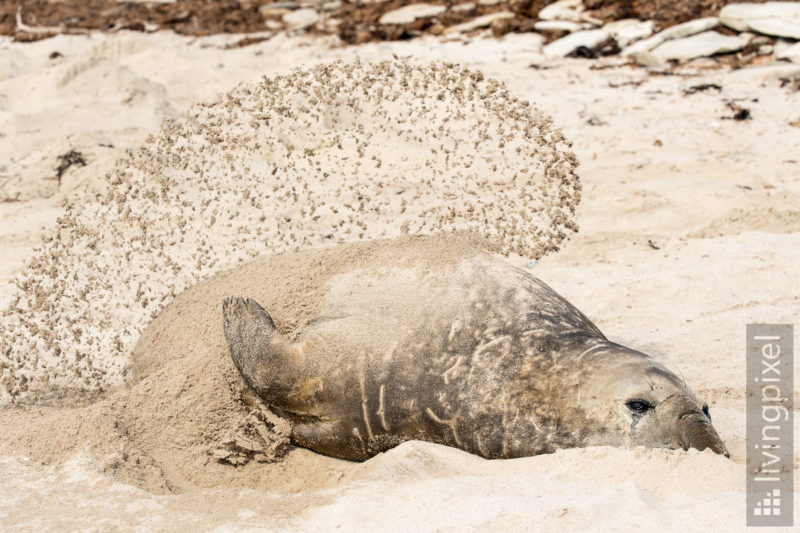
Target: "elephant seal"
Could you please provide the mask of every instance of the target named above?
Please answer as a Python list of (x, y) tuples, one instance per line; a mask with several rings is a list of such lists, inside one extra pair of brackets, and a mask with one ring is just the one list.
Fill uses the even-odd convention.
[(493, 256), (478, 254), (443, 269), (421, 261), (396, 267), (353, 269), (328, 281), (324, 310), (292, 343), (280, 336), (269, 313), (253, 299), (232, 296), (223, 301), (223, 327), (230, 354), (243, 379), (271, 409), (292, 422), (292, 440), (299, 445), (330, 456), (363, 461), (404, 441), (416, 439), (455, 447), (488, 458), (511, 458), (549, 453), (562, 448), (600, 445), (706, 449), (729, 455), (712, 424), (707, 405), (678, 377), (648, 355), (609, 341), (586, 316), (536, 277)]

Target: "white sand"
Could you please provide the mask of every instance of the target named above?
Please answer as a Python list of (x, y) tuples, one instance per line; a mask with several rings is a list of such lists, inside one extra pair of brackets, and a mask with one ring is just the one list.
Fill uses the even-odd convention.
[[(176, 495), (151, 495), (104, 476), (95, 458), (79, 454), (64, 465), (40, 466), (11, 456), (0, 460), (0, 524), (28, 529), (99, 528), (123, 527), (197, 529), (366, 529), (379, 524), (387, 530), (608, 530), (646, 528), (671, 531), (744, 530), (744, 326), (750, 322), (791, 322), (797, 318), (800, 250), (800, 129), (788, 126), (800, 113), (800, 93), (787, 91), (763, 72), (686, 71), (683, 76), (650, 76), (642, 70), (625, 67), (591, 70), (596, 63), (577, 60), (545, 63), (536, 35), (441, 45), (435, 40), (375, 44), (357, 48), (363, 60), (386, 58), (392, 53), (458, 61), (506, 82), (514, 95), (530, 99), (554, 116), (578, 154), (584, 191), (577, 218), (582, 230), (559, 253), (546, 257), (533, 271), (588, 315), (613, 340), (646, 351), (686, 377), (687, 382), (709, 401), (716, 425), (732, 454), (732, 462), (709, 453), (598, 449), (570, 450), (551, 455), (505, 462), (487, 462), (450, 449), (412, 442), (362, 465), (343, 465), (344, 476), (333, 488), (295, 492), (290, 496), (255, 490), (207, 489)], [(194, 41), (163, 33), (147, 36), (123, 33), (109, 37), (63, 37), (28, 45), (0, 43), (0, 195), (22, 201), (0, 204), (1, 276), (19, 273), (45, 228), (53, 224), (62, 199), (99, 184), (117, 156), (157, 131), (160, 117), (174, 117), (192, 103), (267, 73), (286, 72), (291, 65), (354, 56), (354, 49), (328, 49), (322, 42), (278, 39), (243, 49), (221, 50), (221, 38)], [(52, 179), (57, 156), (71, 147), (83, 151), (90, 165), (68, 170), (58, 192)], [(734, 99), (752, 111), (754, 120), (740, 123), (719, 118), (731, 114), (722, 101)], [(720, 83), (724, 90), (683, 96), (681, 89), (704, 83)], [(46, 56), (57, 49), (66, 57), (50, 61)], [(7, 303), (14, 291), (3, 288), (2, 303)], [(294, 476), (308, 475), (295, 464)], [(526, 68), (534, 62), (548, 68)]]

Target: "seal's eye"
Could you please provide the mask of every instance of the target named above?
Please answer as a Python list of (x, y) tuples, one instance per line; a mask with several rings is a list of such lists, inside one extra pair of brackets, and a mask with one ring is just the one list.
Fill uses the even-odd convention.
[(703, 412), (707, 418), (711, 419), (711, 418), (708, 406), (706, 405), (704, 405), (702, 409)]
[(652, 409), (653, 409), (653, 405), (647, 401), (642, 399), (631, 399), (626, 402), (626, 406), (635, 414), (643, 414)]

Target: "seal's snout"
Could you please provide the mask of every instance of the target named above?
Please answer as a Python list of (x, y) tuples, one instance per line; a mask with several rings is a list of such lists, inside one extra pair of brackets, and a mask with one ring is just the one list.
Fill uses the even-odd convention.
[(722, 440), (706, 415), (702, 411), (697, 410), (686, 412), (680, 416), (678, 421), (684, 449), (694, 448), (701, 451), (709, 448), (716, 453), (724, 455), (729, 458), (730, 454), (724, 444)]

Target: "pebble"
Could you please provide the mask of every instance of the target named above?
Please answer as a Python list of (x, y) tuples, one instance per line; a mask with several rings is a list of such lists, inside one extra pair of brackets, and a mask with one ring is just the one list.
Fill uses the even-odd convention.
[(638, 64), (645, 67), (656, 67), (662, 65), (664, 62), (658, 57), (651, 52), (646, 50), (636, 52), (628, 56), (632, 59)]

